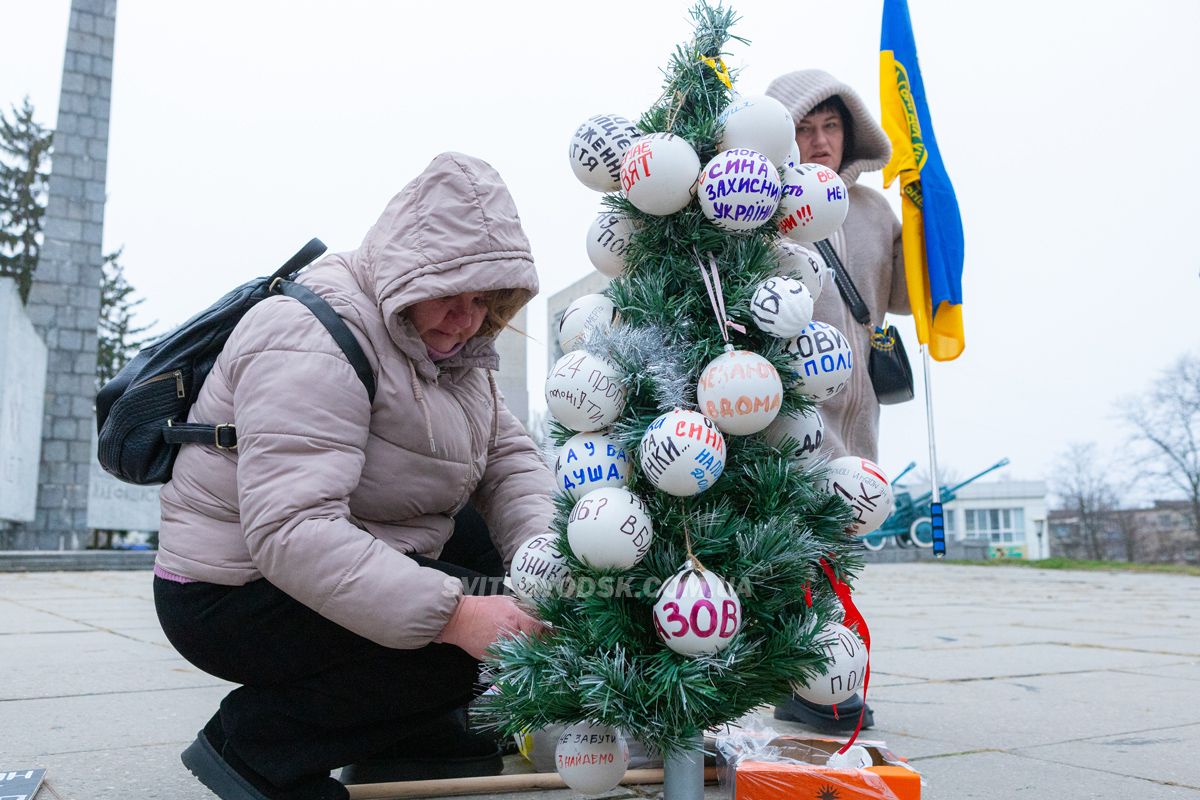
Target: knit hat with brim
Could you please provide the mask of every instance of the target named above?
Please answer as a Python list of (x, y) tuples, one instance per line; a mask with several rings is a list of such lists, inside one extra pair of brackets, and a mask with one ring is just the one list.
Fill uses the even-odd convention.
[(788, 73), (772, 81), (765, 94), (782, 102), (791, 114), (796, 124), (817, 106), (833, 96), (839, 96), (850, 113), (851, 143), (852, 151), (844, 153), (839, 174), (847, 186), (853, 186), (859, 174), (880, 169), (890, 160), (891, 146), (888, 137), (868, 111), (860, 97), (853, 89), (822, 70), (810, 69)]

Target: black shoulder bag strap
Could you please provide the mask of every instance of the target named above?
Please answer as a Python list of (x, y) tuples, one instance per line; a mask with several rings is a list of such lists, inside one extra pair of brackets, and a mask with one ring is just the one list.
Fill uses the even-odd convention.
[(868, 308), (828, 240), (816, 242), (817, 249), (834, 270), (836, 283), (855, 320), (868, 328), (870, 349), (867, 367), (871, 383), (878, 401), (882, 404), (894, 404), (908, 401), (914, 397), (913, 377), (910, 364), (901, 339), (894, 329), (885, 322), (883, 328), (873, 327)]
[[(357, 340), (343, 320), (325, 300), (307, 288), (286, 278), (292, 276), (325, 250), (324, 245), (315, 238), (270, 277), (269, 291), (291, 297), (303, 303), (324, 326), (346, 356), (368, 393), (369, 401), (373, 404), (376, 392), (375, 379), (368, 360)], [(221, 449), (235, 449), (237, 445), (236, 427), (232, 424), (170, 423), (163, 430), (164, 441), (172, 444), (195, 443), (211, 445)]]
[(852, 315), (858, 323), (867, 326), (871, 325), (870, 311), (844, 267), (841, 261), (829, 240), (825, 239), (814, 243), (817, 249), (834, 271), (836, 284), (842, 297), (851, 310)]
[(366, 389), (371, 403), (374, 402), (376, 388), (374, 376), (369, 362), (354, 335), (342, 319), (326, 301), (303, 285), (287, 280), (276, 280), (272, 285), (271, 290), (302, 302), (324, 326), (346, 356)]

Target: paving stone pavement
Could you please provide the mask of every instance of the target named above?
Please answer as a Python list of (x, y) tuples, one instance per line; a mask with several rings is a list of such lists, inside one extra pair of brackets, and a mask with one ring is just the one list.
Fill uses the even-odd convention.
[[(870, 737), (884, 740), (925, 776), (924, 800), (979, 798), (1200, 798), (1200, 579), (1188, 576), (1009, 569), (923, 563), (869, 566), (857, 584), (856, 601), (871, 625), (873, 644), (870, 701), (878, 722)], [(49, 776), (39, 798), (199, 800), (212, 797), (181, 765), (178, 756), (230, 687), (182, 661), (165, 641), (154, 615), (149, 572), (0, 573), (0, 768), (45, 767)], [(660, 786), (615, 789), (608, 798), (651, 798), (662, 795)], [(561, 790), (504, 795), (513, 800), (564, 800), (574, 794)], [(803, 731), (798, 725), (773, 721), (767, 708), (758, 715), (782, 733)], [(509, 757), (506, 771), (528, 770), (517, 757)], [(705, 793), (711, 800), (729, 796), (715, 785)]]

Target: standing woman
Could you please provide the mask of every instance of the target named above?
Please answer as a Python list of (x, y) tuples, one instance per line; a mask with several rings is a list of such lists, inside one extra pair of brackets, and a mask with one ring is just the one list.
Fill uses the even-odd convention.
[(822, 291), (814, 306), (813, 318), (832, 325), (844, 334), (851, 344), (855, 366), (847, 388), (819, 405), (825, 425), (824, 445), (831, 458), (852, 455), (877, 461), (879, 408), (867, 370), (872, 329), (882, 324), (885, 313), (911, 314), (904, 273), (900, 223), (883, 195), (856, 182), (861, 173), (882, 169), (891, 156), (890, 142), (855, 91), (824, 71), (812, 69), (787, 73), (770, 83), (766, 93), (786, 105), (796, 124), (796, 139), (802, 162), (823, 164), (837, 172), (849, 190), (849, 210), (843, 225), (828, 238), (870, 311), (871, 329), (858, 323), (837, 288), (830, 286)]
[[(833, 325), (848, 338), (855, 366), (846, 389), (819, 405), (825, 428), (823, 444), (831, 459), (851, 455), (875, 461), (878, 457), (879, 405), (867, 370), (871, 331), (882, 324), (886, 313), (911, 314), (905, 279), (900, 224), (883, 195), (856, 182), (861, 173), (881, 169), (890, 160), (891, 143), (855, 91), (824, 71), (812, 69), (788, 73), (772, 81), (766, 93), (786, 105), (796, 125), (796, 139), (802, 162), (821, 164), (837, 172), (849, 190), (849, 209), (844, 223), (828, 240), (870, 311), (870, 327), (858, 324), (840, 290), (827, 286), (814, 305), (813, 318)], [(816, 705), (793, 695), (775, 708), (775, 718), (800, 722), (825, 733), (853, 732), (864, 704), (859, 693), (837, 707)], [(873, 713), (868, 706), (862, 713), (863, 728), (873, 726)]]
[(236, 424), (237, 450), (184, 446), (162, 495), (162, 522), (154, 585), (158, 616), (171, 643), (192, 665), (237, 685), (183, 756), (184, 764), (221, 799), (335, 800), (349, 796), (329, 771), (348, 764), (354, 779), (401, 779), (496, 773), (502, 765), (494, 742), (466, 731), (463, 709), (476, 693), (478, 659), (503, 634), (540, 634), (542, 625), (475, 572), (437, 559), (469, 501), (480, 513), (506, 566), (522, 541), (549, 529), (554, 481), (535, 446), (502, 401), (491, 372), (499, 367), (494, 338), (539, 288), (533, 260), (511, 196), (496, 171), (477, 158), (446, 152), (393, 198), (356, 251), (326, 256), (299, 279), (329, 303), (352, 330), (372, 367), (378, 387), (373, 404), (340, 347), (306, 306), (278, 295), (258, 303), (240, 322), (199, 393), (191, 419)]

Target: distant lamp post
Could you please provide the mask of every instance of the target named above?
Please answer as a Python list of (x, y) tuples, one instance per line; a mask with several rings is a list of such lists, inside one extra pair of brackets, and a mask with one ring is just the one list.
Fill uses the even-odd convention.
[(1048, 557), (1048, 555), (1043, 548), (1043, 540), (1045, 520), (1034, 520), (1037, 543), (1037, 553), (1035, 558), (1042, 559)]

